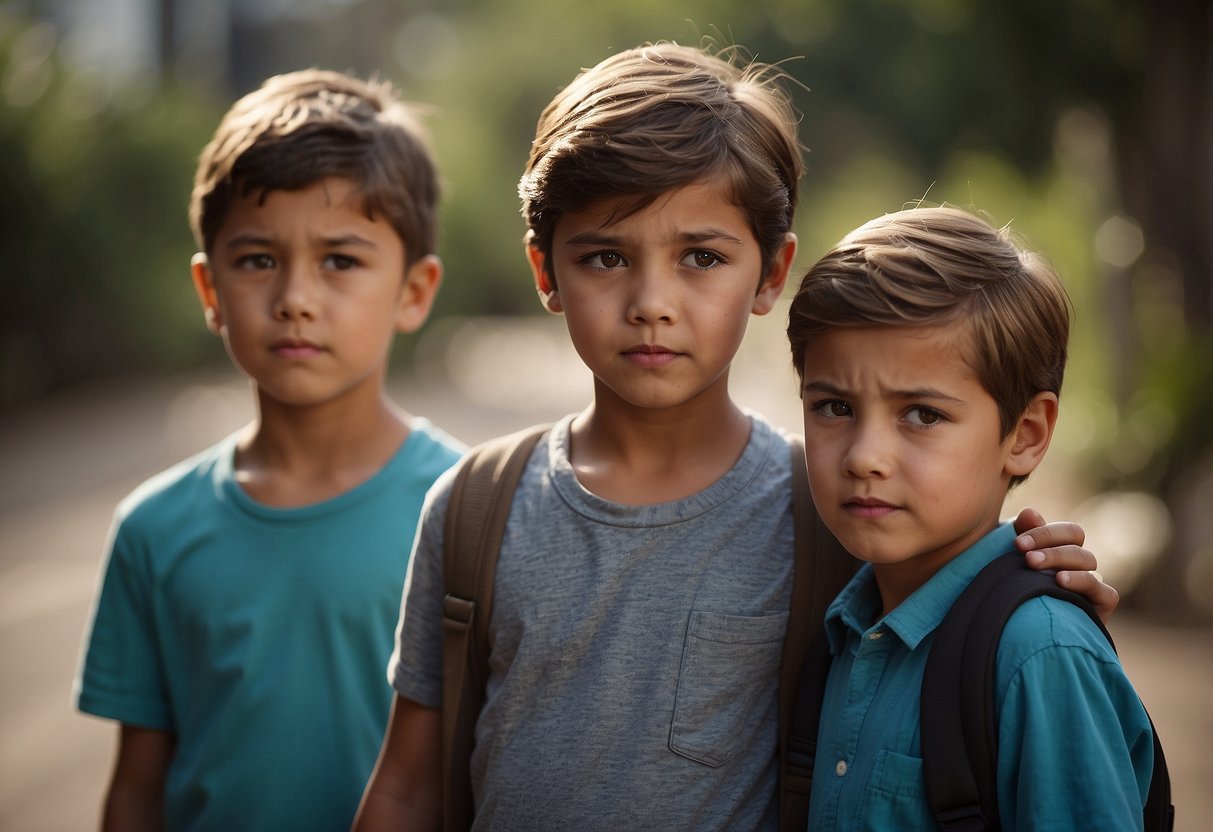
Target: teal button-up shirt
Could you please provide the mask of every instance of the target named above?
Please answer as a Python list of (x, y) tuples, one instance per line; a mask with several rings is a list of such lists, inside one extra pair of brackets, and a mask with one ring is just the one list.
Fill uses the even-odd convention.
[[(1096, 626), (1077, 607), (1049, 596), (1025, 602), (1009, 619), (1000, 643), (996, 676), (999, 719), (998, 787), (1002, 829), (1139, 830), (1152, 768), (1152, 738), (1148, 717), (1111, 647)], [(937, 830), (924, 792), (919, 729), (920, 684), (934, 632), (957, 597), (986, 563), (1015, 546), (1013, 528), (1004, 524), (953, 560), (888, 615), (878, 620), (882, 606), (871, 565), (865, 565), (832, 603), (825, 620), (833, 659), (822, 707), (808, 830)]]

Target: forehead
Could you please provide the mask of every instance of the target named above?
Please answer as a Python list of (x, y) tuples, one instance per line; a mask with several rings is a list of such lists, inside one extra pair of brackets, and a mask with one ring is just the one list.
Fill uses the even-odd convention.
[(355, 182), (339, 177), (328, 177), (296, 189), (254, 189), (242, 194), (238, 192), (232, 198), (226, 215), (217, 236), (222, 236), (244, 225), (273, 226), (301, 226), (321, 224), (388, 225), (372, 215), (365, 196)]
[(806, 385), (819, 381), (885, 390), (906, 390), (957, 384), (979, 383), (971, 362), (971, 328), (965, 321), (956, 320), (929, 326), (863, 326), (837, 327), (809, 337), (801, 363)]
[(731, 188), (717, 180), (701, 180), (659, 194), (645, 205), (637, 208), (638, 196), (623, 195), (594, 201), (580, 210), (566, 212), (555, 224), (555, 243), (560, 244), (585, 233), (596, 231), (608, 236), (613, 235), (657, 239), (678, 238), (718, 231), (735, 237), (742, 242), (755, 242), (746, 214), (733, 202)]

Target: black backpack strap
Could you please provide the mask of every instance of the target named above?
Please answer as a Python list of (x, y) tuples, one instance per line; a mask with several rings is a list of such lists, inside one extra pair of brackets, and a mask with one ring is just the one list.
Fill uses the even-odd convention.
[(780, 830), (804, 831), (807, 820), (818, 716), (830, 657), (824, 633), (824, 615), (830, 603), (858, 568), (859, 562), (852, 558), (822, 523), (815, 510), (808, 484), (803, 442), (799, 437), (790, 437), (793, 481), (794, 559), (793, 583), (787, 631), (781, 656), (779, 688), (779, 798)]
[(782, 769), (784, 779), (781, 794), (781, 830), (806, 829), (818, 735), (819, 718), (823, 702), (827, 677), (832, 658), (825, 629), (819, 629), (808, 646), (798, 680), (795, 706), (790, 716)]
[[(1030, 598), (1046, 595), (1068, 601), (1083, 609), (1115, 648), (1110, 634), (1087, 599), (1058, 586), (1053, 576), (1027, 568), (1021, 552), (1013, 551), (998, 557), (983, 569), (957, 599), (936, 630), (924, 671), (920, 702), (921, 746), (926, 793), (937, 821), (946, 832), (975, 832), (1000, 829), (997, 795), (997, 718), (995, 688), (996, 654), (1004, 626), (1016, 609)], [(1158, 737), (1154, 731), (1155, 765), (1146, 813), (1147, 827), (1169, 830), (1173, 818), (1167, 769)], [(1152, 813), (1163, 825), (1155, 827), (1149, 822)]]
[(1150, 723), (1153, 740), (1153, 766), (1152, 777), (1147, 796), (1147, 801), (1143, 811), (1144, 829), (1148, 832), (1174, 832), (1175, 809), (1172, 802), (1169, 772), (1159, 736), (1151, 717)]
[(492, 440), (473, 449), (462, 461), (451, 488), (444, 525), (443, 686), (442, 725), (442, 776), (444, 800), (444, 830), (462, 830), (470, 828), (473, 812), (469, 765), (476, 720), (484, 700), (489, 648), (488, 627), (491, 614), (493, 582), (498, 552), (518, 482), (533, 450), (549, 426), (543, 425)]

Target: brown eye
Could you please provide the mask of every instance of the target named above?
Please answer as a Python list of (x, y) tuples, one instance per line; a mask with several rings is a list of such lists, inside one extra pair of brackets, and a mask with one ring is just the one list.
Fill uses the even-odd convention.
[(721, 257), (712, 251), (706, 250), (695, 250), (687, 254), (682, 261), (684, 265), (689, 265), (699, 269), (709, 269), (723, 262)]
[(343, 271), (355, 268), (360, 265), (359, 261), (355, 258), (341, 254), (331, 254), (325, 258), (324, 263), (326, 268), (337, 271)]
[(271, 255), (263, 253), (255, 253), (242, 256), (236, 261), (237, 267), (245, 270), (262, 271), (274, 268), (275, 263), (274, 259)]
[(620, 253), (616, 251), (598, 251), (581, 258), (580, 263), (592, 268), (611, 270), (625, 265), (625, 261)]
[(933, 426), (941, 423), (945, 421), (945, 416), (938, 411), (927, 407), (918, 406), (910, 409), (907, 414), (907, 421), (919, 426)]
[(853, 412), (849, 404), (841, 400), (834, 399), (820, 402), (813, 406), (814, 411), (828, 418), (848, 418)]

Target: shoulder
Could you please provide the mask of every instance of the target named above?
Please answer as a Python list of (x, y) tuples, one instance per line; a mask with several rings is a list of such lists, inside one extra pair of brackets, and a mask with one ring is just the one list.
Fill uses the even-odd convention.
[(775, 500), (787, 504), (789, 512), (795, 494), (802, 493), (806, 499), (812, 501), (807, 491), (807, 476), (797, 477), (793, 468), (794, 463), (804, 472), (804, 447), (802, 437), (774, 425), (754, 411), (748, 411), (752, 425), (751, 447), (759, 449), (761, 460), (757, 473), (761, 487), (746, 490), (754, 500)]
[(803, 438), (798, 434), (792, 433), (773, 424), (758, 412), (746, 409), (746, 413), (751, 423), (751, 437), (747, 452), (757, 449), (762, 453), (767, 464), (772, 465), (778, 472), (790, 474), (793, 455), (797, 453), (803, 455)]
[(535, 424), (516, 431), (489, 439), (474, 446), (467, 454), (459, 467), (472, 467), (482, 473), (492, 472), (493, 480), (497, 481), (508, 463), (521, 464), (516, 488), (523, 490), (534, 488), (536, 481), (554, 477), (558, 471), (572, 472), (569, 454), (571, 424), (575, 414), (569, 414), (556, 422)]
[(802, 438), (800, 434), (788, 431), (781, 427), (776, 425), (760, 412), (746, 407), (745, 412), (756, 435), (769, 434), (780, 446), (787, 447), (794, 441), (801, 442)]
[[(1107, 639), (1080, 608), (1063, 600), (1044, 596), (1028, 600), (1011, 616), (999, 645), (995, 705), (999, 714), (998, 757), (1000, 803), (1004, 828), (1015, 828), (1017, 818), (1028, 817), (1034, 827), (1128, 829), (1139, 823), (1147, 789), (1153, 760), (1150, 719)], [(1028, 793), (1032, 801), (1020, 803)]]
[(1004, 725), (1031, 722), (1038, 726), (1051, 723), (1067, 725), (1062, 733), (1073, 741), (1079, 734), (1109, 730), (1114, 726), (1128, 738), (1149, 734), (1149, 719), (1113, 648), (1096, 624), (1077, 606), (1057, 598), (1041, 596), (1025, 602), (1009, 619), (997, 655), (997, 706), (1001, 709)]
[[(504, 463), (504, 456), (515, 447), (520, 439), (531, 434), (539, 435), (535, 447), (530, 451), (525, 469), (516, 486), (515, 493), (533, 489), (538, 476), (547, 467), (548, 447), (551, 433), (560, 426), (544, 425), (533, 426), (514, 433), (493, 438), (480, 443), (469, 449), (453, 439), (454, 445), (444, 444), (442, 470), (436, 472), (433, 482), (427, 493), (423, 513), (426, 525), (431, 527), (442, 522), (459, 474), (465, 467), (476, 463), (497, 469)], [(452, 446), (458, 450), (457, 456), (449, 456)], [(536, 469), (536, 459), (542, 460), (542, 464)], [(435, 429), (428, 427), (425, 433), (430, 434)]]
[(196, 510), (205, 505), (209, 494), (212, 498), (216, 490), (222, 487), (223, 480), (230, 476), (231, 460), (236, 438), (234, 434), (199, 453), (182, 461), (144, 481), (120, 502), (116, 511), (116, 521), (123, 526), (148, 524), (168, 520), (180, 510)]
[(751, 444), (765, 449), (765, 465), (771, 473), (779, 477), (779, 488), (784, 489), (788, 488), (788, 482), (792, 477), (792, 460), (798, 460), (803, 468), (804, 450), (803, 439), (800, 434), (793, 433), (773, 424), (760, 414), (749, 410), (752, 427)]
[(155, 571), (154, 563), (165, 557), (168, 551), (178, 551), (182, 542), (221, 528), (225, 520), (222, 508), (228, 481), (231, 477), (232, 459), (236, 437), (232, 435), (207, 449), (153, 476), (138, 486), (119, 503), (115, 511), (106, 546), (107, 570), (126, 568)]
[(1119, 663), (1115, 651), (1098, 627), (1080, 607), (1064, 600), (1048, 596), (1037, 596), (1022, 604), (1011, 616), (1004, 630), (999, 650), (999, 664), (1015, 666), (1042, 651), (1076, 650), (1088, 654), (1094, 661)]
[(423, 418), (412, 418), (409, 434), (404, 443), (384, 469), (387, 479), (398, 489), (403, 488), (408, 493), (421, 497), (430, 489), (436, 480), (458, 462), (467, 450), (465, 445)]
[(1029, 600), (1019, 607), (1007, 622), (997, 653), (997, 689), (1000, 698), (1018, 688), (1020, 697), (1060, 696), (1077, 706), (1077, 701), (1095, 698), (1117, 702), (1117, 709), (1138, 704), (1136, 696), (1113, 647), (1093, 621), (1078, 606), (1053, 597), (1041, 596)]
[(448, 467), (464, 455), (468, 447), (425, 418), (418, 417), (412, 419), (409, 426), (410, 432), (406, 445), (411, 443), (413, 451)]

